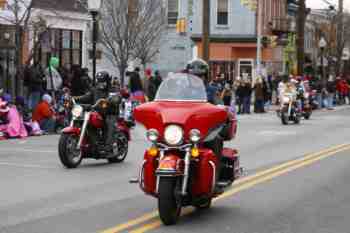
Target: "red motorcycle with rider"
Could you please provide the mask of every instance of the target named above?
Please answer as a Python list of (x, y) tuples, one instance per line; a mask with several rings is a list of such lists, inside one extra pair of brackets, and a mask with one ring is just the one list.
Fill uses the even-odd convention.
[(214, 105), (208, 102), (207, 91), (205, 84), (208, 73), (208, 66), (203, 60), (195, 60), (188, 65), (187, 73), (178, 73), (170, 75), (160, 86), (154, 101), (138, 106), (134, 112), (135, 119), (147, 128), (147, 138), (152, 145), (145, 152), (138, 182), (141, 188), (145, 193), (158, 199), (159, 216), (165, 225), (171, 225), (177, 222), (182, 207), (191, 205), (201, 209), (205, 209), (210, 207), (212, 199), (223, 193), (239, 176), (241, 172), (238, 155), (236, 149), (223, 148), (223, 142), (231, 140), (235, 137), (237, 126), (236, 115), (226, 107)]
[(128, 145), (130, 138), (130, 128), (123, 118), (119, 118), (119, 107), (121, 98), (119, 94), (112, 91), (110, 84), (110, 75), (106, 72), (101, 72), (96, 75), (97, 82), (96, 87), (89, 92), (82, 96), (72, 98), (72, 112), (71, 110), (72, 119), (70, 126), (63, 129), (59, 142), (59, 157), (63, 165), (68, 168), (75, 168), (80, 164), (82, 160), (87, 158), (100, 159), (106, 159), (111, 163), (119, 163), (125, 160), (128, 152)]

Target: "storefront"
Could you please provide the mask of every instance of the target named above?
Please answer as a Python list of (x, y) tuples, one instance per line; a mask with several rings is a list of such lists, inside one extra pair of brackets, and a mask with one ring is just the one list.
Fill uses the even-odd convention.
[[(248, 78), (253, 80), (255, 76), (257, 46), (254, 38), (241, 39), (240, 41), (236, 41), (231, 39), (226, 39), (222, 41), (216, 41), (214, 37), (210, 45), (210, 63), (212, 75), (217, 75), (215, 74), (221, 73), (225, 74), (226, 80), (234, 80), (238, 76)], [(262, 48), (262, 63), (264, 68), (274, 67), (268, 70), (273, 70), (277, 67), (276, 64), (282, 63), (277, 60), (282, 55), (275, 53), (277, 49), (267, 48)], [(195, 41), (198, 48), (198, 56), (201, 57), (202, 45), (201, 41), (197, 38), (193, 38)]]

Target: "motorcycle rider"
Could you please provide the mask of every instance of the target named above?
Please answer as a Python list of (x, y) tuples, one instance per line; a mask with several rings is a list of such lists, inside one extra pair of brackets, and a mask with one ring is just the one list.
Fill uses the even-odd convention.
[(94, 87), (88, 92), (84, 96), (74, 97), (79, 103), (92, 105), (96, 103), (99, 99), (108, 99), (108, 110), (99, 112), (103, 114), (104, 120), (105, 150), (109, 152), (113, 150), (113, 145), (112, 147), (113, 139), (113, 134), (115, 130), (115, 124), (117, 117), (119, 113), (119, 106), (121, 99), (119, 95), (114, 95), (110, 98), (109, 96), (111, 89), (111, 78), (108, 72), (104, 71), (96, 74), (96, 86)]
[[(209, 65), (204, 61), (200, 59), (197, 59), (193, 60), (188, 63), (185, 71), (190, 74), (194, 75), (202, 79), (204, 82), (206, 89), (208, 100), (209, 103), (213, 104), (217, 104), (219, 101), (217, 100), (218, 96), (218, 90), (215, 86), (211, 85), (211, 83), (209, 79)], [(221, 168), (221, 162), (222, 152), (224, 144), (224, 138), (219, 134), (220, 135), (213, 140), (205, 143), (207, 147), (213, 150), (213, 151), (216, 155), (218, 159), (218, 164), (216, 170), (216, 185), (219, 181)], [(221, 191), (219, 186), (217, 185), (215, 192), (219, 192)]]

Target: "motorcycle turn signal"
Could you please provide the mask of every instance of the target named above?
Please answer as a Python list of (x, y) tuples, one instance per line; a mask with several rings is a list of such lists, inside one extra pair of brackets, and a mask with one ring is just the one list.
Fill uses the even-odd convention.
[(199, 154), (199, 149), (197, 147), (193, 147), (191, 150), (191, 156), (195, 158), (199, 157), (200, 153)]
[(152, 147), (148, 149), (147, 153), (152, 156), (154, 157), (157, 156), (159, 151), (158, 148), (154, 147), (153, 145)]

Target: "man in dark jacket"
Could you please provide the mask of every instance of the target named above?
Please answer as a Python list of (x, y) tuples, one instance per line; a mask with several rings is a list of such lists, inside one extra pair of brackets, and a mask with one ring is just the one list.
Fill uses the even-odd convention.
[(112, 143), (113, 145), (113, 135), (115, 131), (115, 123), (119, 112), (120, 96), (114, 96), (111, 98), (109, 98), (109, 95), (111, 87), (111, 78), (107, 72), (100, 72), (96, 74), (96, 81), (97, 79), (96, 87), (92, 88), (89, 92), (84, 95), (79, 97), (75, 97), (78, 102), (92, 105), (96, 103), (99, 99), (108, 99), (108, 107), (107, 111), (103, 114), (105, 124), (104, 129), (105, 141), (105, 145), (106, 145), (105, 149), (109, 152), (113, 150)]
[(33, 110), (40, 101), (41, 99), (41, 95), (43, 91), (43, 86), (44, 82), (43, 80), (45, 75), (40, 63), (35, 63), (33, 66), (29, 67), (26, 73), (27, 76), (26, 79), (28, 83), (29, 99), (28, 106), (30, 110)]
[(155, 97), (159, 87), (160, 86), (162, 82), (162, 78), (159, 73), (159, 71), (155, 71), (155, 76), (151, 76), (148, 88), (149, 96), (150, 101), (154, 100)]
[(129, 82), (129, 86), (131, 93), (134, 93), (140, 91), (144, 91), (141, 78), (139, 73), (140, 71), (140, 70), (137, 66), (134, 71), (129, 74), (130, 77)]

